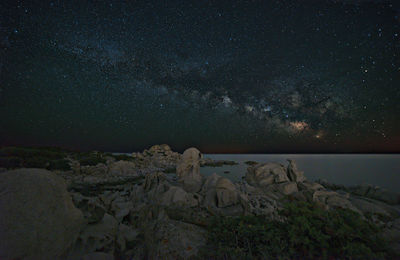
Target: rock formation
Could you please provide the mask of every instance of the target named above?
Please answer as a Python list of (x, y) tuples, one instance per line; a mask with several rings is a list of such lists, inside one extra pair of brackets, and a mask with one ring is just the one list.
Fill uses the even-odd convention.
[[(382, 227), (389, 244), (394, 248), (399, 248), (398, 238), (400, 233), (399, 222), (398, 194), (371, 186), (344, 187), (308, 181), (293, 160), (288, 160), (287, 166), (277, 163), (254, 163), (248, 169), (244, 180), (234, 183), (227, 178), (215, 174), (205, 177), (200, 173), (201, 153), (195, 148), (189, 148), (181, 155), (175, 153), (166, 145), (157, 145), (141, 153), (134, 154), (132, 158), (109, 156), (106, 164), (101, 163), (95, 166), (74, 167), (80, 171), (56, 172), (68, 181), (68, 194), (64, 181), (53, 173), (38, 169), (26, 169), (0, 172), (0, 242), (0, 258), (23, 258), (28, 256), (34, 258), (101, 259), (153, 259), (161, 258), (184, 259), (195, 257), (206, 243), (206, 228), (210, 221), (212, 215), (223, 216), (262, 215), (274, 220), (285, 221), (284, 217), (279, 213), (285, 201), (298, 200), (314, 203), (328, 210), (339, 208), (347, 208), (359, 213)], [(173, 166), (177, 174), (168, 174), (165, 170)]]
[(178, 163), (176, 170), (176, 174), (180, 183), (182, 183), (184, 189), (189, 192), (197, 192), (201, 189), (203, 181), (203, 177), (200, 173), (200, 160), (202, 156), (201, 152), (195, 148), (190, 148), (185, 150), (180, 161)]
[(266, 163), (262, 164), (259, 164), (252, 166), (247, 169), (246, 177), (246, 181), (251, 185), (258, 187), (264, 187), (271, 184), (278, 183), (288, 182), (289, 180), (288, 175), (287, 177), (287, 172), (283, 165), (276, 163)]
[(43, 169), (19, 169), (0, 173), (0, 259), (18, 259), (22, 258), (43, 259), (54, 259), (59, 258), (64, 255), (76, 239), (85, 222), (81, 211), (75, 208), (70, 195), (67, 191), (65, 181), (53, 173)]

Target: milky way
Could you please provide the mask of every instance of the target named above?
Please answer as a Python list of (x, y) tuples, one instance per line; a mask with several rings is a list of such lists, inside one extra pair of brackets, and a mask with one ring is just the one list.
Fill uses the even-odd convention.
[(140, 150), (156, 143), (168, 143), (177, 151), (193, 145), (206, 152), (399, 152), (400, 142), (400, 58), (400, 6), (386, 1), (349, 1), (167, 1), (147, 1), (139, 2), (111, 1), (103, 3), (80, 1), (7, 1), (1, 3), (1, 64), (0, 114), (2, 122), (0, 143), (4, 145), (58, 145), (72, 148), (117, 151)]

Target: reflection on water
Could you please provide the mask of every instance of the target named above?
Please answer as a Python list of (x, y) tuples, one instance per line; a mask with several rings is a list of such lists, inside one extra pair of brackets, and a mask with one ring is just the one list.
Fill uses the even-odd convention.
[[(400, 154), (385, 155), (371, 154), (344, 154), (340, 155), (336, 154), (244, 154), (206, 154), (203, 156), (216, 160), (233, 160), (239, 163), (239, 165), (216, 167), (202, 167), (200, 171), (205, 175), (209, 175), (215, 172), (220, 175), (225, 176), (234, 181), (238, 181), (245, 175), (247, 166), (244, 161), (269, 162), (278, 162), (287, 165), (286, 159), (290, 158), (296, 160), (299, 169), (304, 171), (306, 177), (310, 180), (323, 179), (336, 184), (353, 185), (367, 183), (383, 187), (393, 191), (400, 191)], [(223, 173), (228, 171), (230, 173)]]

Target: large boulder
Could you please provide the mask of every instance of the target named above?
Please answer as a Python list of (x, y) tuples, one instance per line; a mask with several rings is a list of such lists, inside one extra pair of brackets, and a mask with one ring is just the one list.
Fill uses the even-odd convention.
[(287, 174), (290, 180), (294, 182), (302, 182), (306, 180), (305, 175), (304, 177), (304, 172), (298, 170), (296, 162), (293, 160), (289, 159), (287, 160), (289, 163), (287, 169)]
[(217, 180), (216, 187), (217, 203), (218, 207), (222, 208), (234, 205), (239, 203), (240, 201), (239, 194), (235, 186), (229, 179), (221, 177), (218, 181)]
[(75, 257), (89, 253), (100, 251), (107, 253), (113, 254), (115, 250), (115, 244), (118, 232), (118, 221), (112, 216), (106, 213), (103, 218), (100, 222), (93, 224), (87, 225), (81, 233), (74, 246), (74, 247), (69, 256), (73, 259)]
[(352, 204), (359, 210), (364, 214), (378, 214), (388, 216), (390, 216), (390, 213), (385, 210), (385, 208), (380, 206), (379, 204), (371, 202), (371, 201), (364, 198), (351, 196), (349, 199)]
[(185, 150), (180, 161), (179, 162), (176, 168), (176, 172), (179, 182), (182, 183), (184, 189), (189, 192), (197, 192), (201, 189), (203, 182), (203, 177), (200, 173), (200, 160), (202, 156), (201, 152), (195, 148), (190, 148)]
[(274, 163), (266, 163), (262, 164), (258, 164), (250, 167), (247, 170), (245, 179), (250, 185), (258, 187), (264, 187), (274, 183), (281, 183), (290, 181), (287, 175), (287, 172), (285, 168), (282, 164)]
[(198, 200), (192, 193), (188, 193), (180, 187), (175, 186), (171, 186), (165, 193), (161, 195), (160, 202), (160, 204), (166, 206), (177, 205), (193, 207), (198, 205)]
[(86, 197), (82, 195), (79, 193), (72, 193), (72, 198), (75, 205), (78, 208), (83, 212), (84, 216), (88, 223), (96, 223), (100, 221), (101, 221), (106, 211), (104, 207), (101, 204), (101, 202), (99, 198), (95, 197)]
[(190, 259), (194, 258), (198, 255), (199, 251), (206, 243), (206, 230), (196, 225), (170, 219), (163, 211), (153, 210), (151, 216), (146, 218), (149, 222), (142, 226), (144, 235), (144, 238), (147, 250), (147, 259)]
[(312, 182), (305, 181), (297, 183), (298, 188), (302, 191), (306, 191), (308, 190), (310, 191), (325, 190), (324, 186), (316, 182)]
[(69, 194), (66, 189), (66, 184), (62, 178), (49, 171), (42, 169), (20, 169), (0, 173), (0, 259), (18, 259), (22, 258), (43, 259), (54, 259), (59, 258), (65, 254), (78, 236), (81, 229), (85, 224), (85, 222), (82, 212), (75, 207)]
[(102, 163), (98, 163), (97, 165), (93, 166), (88, 165), (84, 166), (80, 166), (80, 174), (85, 175), (103, 176), (107, 174), (108, 170), (108, 166)]
[(113, 175), (137, 175), (138, 170), (137, 169), (135, 163), (129, 161), (125, 161), (121, 160), (110, 164), (109, 167), (109, 173)]
[(344, 196), (336, 192), (332, 191), (320, 190), (318, 190), (313, 193), (312, 197), (314, 202), (321, 204), (319, 205), (324, 205), (326, 209), (342, 208), (346, 208), (357, 212), (361, 214), (363, 213), (358, 209)]
[(169, 188), (170, 186), (164, 173), (160, 172), (157, 172), (146, 175), (145, 180), (142, 186), (143, 190), (152, 201), (155, 201), (160, 199), (162, 194), (166, 192)]
[(151, 147), (147, 150), (148, 149), (144, 150), (142, 154), (134, 154), (133, 156), (138, 159), (142, 161), (147, 165), (151, 165), (158, 168), (171, 169), (175, 168), (180, 158), (180, 154), (176, 152), (173, 152), (169, 146), (165, 144), (160, 144), (162, 145), (155, 145)]
[(393, 205), (400, 204), (400, 193), (396, 192), (389, 191), (380, 187), (364, 184), (365, 185), (360, 185), (352, 187), (351, 186), (348, 190), (352, 193), (357, 195), (366, 197), (378, 200)]
[(214, 173), (211, 175), (206, 177), (202, 187), (200, 193), (204, 195), (206, 194), (208, 190), (213, 189), (215, 188), (218, 181), (222, 177), (215, 173)]
[(234, 215), (242, 215), (249, 211), (250, 205), (247, 196), (238, 189), (229, 179), (219, 176), (215, 174), (207, 178), (205, 184), (202, 189), (202, 194), (204, 194), (203, 206), (209, 211), (213, 214), (217, 214), (229, 216)]

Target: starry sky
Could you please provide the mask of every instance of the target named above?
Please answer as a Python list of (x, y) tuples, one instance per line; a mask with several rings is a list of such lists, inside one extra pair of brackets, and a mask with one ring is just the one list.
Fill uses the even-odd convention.
[(400, 2), (392, 1), (345, 0), (215, 1), (36, 1), (4, 0), (0, 4), (0, 145), (53, 145), (76, 149), (122, 152), (138, 151), (158, 143), (166, 143), (179, 152), (193, 145), (206, 153), (285, 153), (400, 152)]

